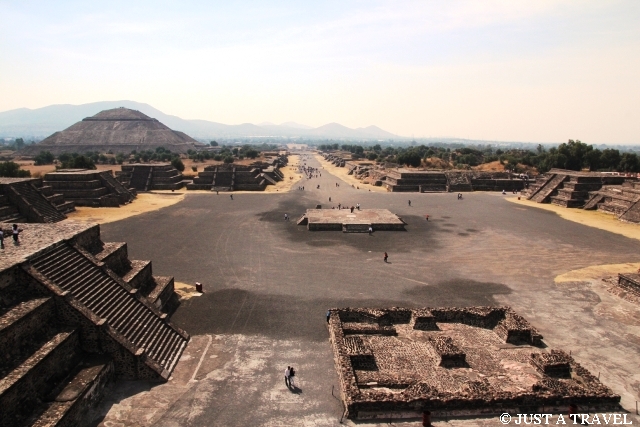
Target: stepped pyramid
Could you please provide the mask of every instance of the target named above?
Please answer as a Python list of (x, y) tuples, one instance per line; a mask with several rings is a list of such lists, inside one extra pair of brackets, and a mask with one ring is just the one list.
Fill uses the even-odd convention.
[(166, 315), (178, 304), (173, 288), (173, 277), (153, 276), (150, 261), (128, 260), (126, 243), (105, 243), (101, 241), (99, 225), (61, 222), (54, 224), (22, 224), (21, 245), (14, 245), (7, 241), (0, 263), (0, 426), (65, 426), (86, 425), (86, 416), (101, 398), (107, 384), (117, 378), (167, 381), (189, 341), (189, 335), (171, 323)]
[(125, 108), (117, 108), (109, 110), (105, 110), (91, 117), (86, 118), (64, 130), (53, 134), (39, 143), (25, 147), (20, 153), (26, 155), (35, 155), (42, 151), (49, 151), (55, 155), (74, 152), (82, 154), (89, 151), (121, 153), (127, 154), (134, 150), (141, 151), (163, 147), (175, 153), (185, 153), (190, 149), (196, 150), (202, 144), (182, 132), (172, 130), (157, 120), (149, 117), (138, 111)]
[(44, 184), (41, 178), (0, 178), (0, 222), (15, 222), (52, 223), (66, 219), (65, 213), (75, 210), (74, 202), (65, 201), (63, 195), (54, 191), (53, 187)]

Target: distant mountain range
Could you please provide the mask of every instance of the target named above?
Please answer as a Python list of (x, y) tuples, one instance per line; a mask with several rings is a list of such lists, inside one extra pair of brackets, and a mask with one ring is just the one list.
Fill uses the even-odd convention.
[(173, 130), (181, 131), (195, 138), (203, 139), (255, 137), (282, 137), (316, 139), (384, 140), (393, 139), (405, 139), (375, 126), (352, 129), (337, 123), (331, 123), (315, 128), (293, 122), (287, 122), (279, 125), (271, 123), (230, 125), (204, 120), (186, 120), (176, 116), (166, 114), (147, 104), (124, 100), (98, 102), (79, 105), (53, 105), (36, 109), (23, 108), (0, 112), (0, 137), (11, 137), (42, 138), (65, 129), (86, 117), (90, 117), (104, 110), (120, 107), (124, 107), (137, 110), (163, 123)]

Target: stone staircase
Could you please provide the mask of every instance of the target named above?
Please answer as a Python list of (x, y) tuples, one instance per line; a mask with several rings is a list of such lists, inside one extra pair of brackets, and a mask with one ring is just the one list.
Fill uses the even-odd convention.
[(0, 427), (39, 426), (73, 426), (82, 425), (86, 414), (100, 398), (107, 383), (115, 377), (113, 363), (108, 356), (91, 356), (84, 351), (80, 343), (81, 332), (78, 328), (59, 323), (56, 314), (56, 307), (53, 297), (33, 297), (6, 307), (0, 318), (0, 346), (2, 353), (0, 360)]
[(31, 222), (38, 222), (51, 223), (64, 220), (67, 217), (61, 212), (41, 193), (34, 187), (30, 181), (16, 182), (11, 185), (5, 186), (5, 194), (10, 202), (17, 206), (18, 210)]
[(186, 184), (192, 181), (184, 180), (183, 174), (170, 164), (157, 163), (139, 164), (135, 164), (123, 165), (121, 171), (116, 172), (116, 179), (127, 188), (137, 191), (168, 190), (176, 190), (181, 188)]
[(138, 295), (138, 291), (119, 279), (113, 272), (103, 267), (80, 249), (64, 243), (32, 260), (29, 272), (53, 284), (65, 292), (69, 293), (96, 316), (104, 320), (133, 346), (136, 356), (144, 354), (155, 363), (150, 366), (157, 365), (162, 369), (157, 373), (164, 378), (172, 371), (186, 345), (188, 338), (185, 333), (177, 329), (165, 319), (166, 315), (162, 313)]
[(3, 194), (0, 197), (0, 222), (15, 223), (27, 222), (26, 220), (20, 213), (17, 207), (9, 202), (8, 198)]
[(99, 173), (100, 178), (105, 186), (105, 187), (109, 188), (112, 194), (115, 194), (119, 197), (121, 205), (122, 204), (128, 203), (133, 201), (135, 197), (135, 192), (132, 192), (126, 188), (112, 175), (111, 171), (104, 171)]
[(152, 168), (135, 167), (135, 165), (132, 169), (129, 184), (129, 188), (134, 188), (138, 191), (148, 191), (150, 183), (152, 172)]
[(567, 176), (562, 174), (550, 174), (546, 181), (535, 190), (533, 190), (527, 198), (535, 202), (540, 203), (544, 203), (549, 201), (551, 196), (562, 184), (567, 178)]

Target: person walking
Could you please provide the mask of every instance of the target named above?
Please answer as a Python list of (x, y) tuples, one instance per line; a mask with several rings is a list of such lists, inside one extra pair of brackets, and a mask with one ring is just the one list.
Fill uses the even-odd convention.
[(295, 378), (296, 372), (294, 368), (292, 367), (290, 367), (290, 371), (289, 382), (291, 388), (297, 388), (295, 384)]
[(289, 220), (288, 214), (286, 212), (284, 215), (284, 220), (287, 221)]
[(0, 249), (4, 249), (4, 233), (2, 229), (0, 227)]
[(408, 200), (408, 206), (411, 207), (411, 200)]
[(289, 366), (288, 365), (284, 375), (285, 377), (285, 384), (289, 389), (291, 386), (290, 378), (291, 372), (291, 367)]
[(230, 194), (230, 199), (233, 200), (233, 194)]
[(427, 222), (429, 219), (429, 215), (427, 214), (425, 216)]
[(19, 233), (24, 230), (18, 228), (18, 224), (13, 224), (12, 230), (13, 240), (14, 240), (14, 244), (19, 244)]
[(371, 237), (373, 231), (372, 226), (369, 226), (368, 228), (368, 232)]
[(384, 262), (387, 263), (388, 261), (388, 256), (387, 252), (384, 252)]

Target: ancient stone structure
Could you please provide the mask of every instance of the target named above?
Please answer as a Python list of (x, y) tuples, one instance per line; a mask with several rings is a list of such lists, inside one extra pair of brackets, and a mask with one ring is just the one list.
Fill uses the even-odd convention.
[(506, 413), (556, 413), (566, 411), (570, 404), (584, 405), (594, 410), (614, 410), (619, 407), (620, 396), (616, 395), (566, 353), (545, 348), (538, 331), (509, 307), (469, 307), (465, 308), (381, 309), (350, 308), (329, 310), (329, 331), (347, 417), (356, 419), (417, 417), (424, 411), (429, 411), (435, 416), (472, 416)]
[[(389, 192), (460, 192), (483, 191), (520, 191), (526, 188), (529, 183), (528, 179), (523, 179), (514, 176), (508, 172), (491, 172), (468, 170), (426, 170), (399, 168), (387, 168), (371, 163), (346, 161), (344, 166), (349, 169), (349, 174), (354, 176), (365, 184), (370, 184), (376, 186), (384, 186)], [(325, 154), (326, 160), (334, 159), (333, 155)]]
[(591, 208), (592, 205), (590, 192), (598, 191), (605, 185), (620, 185), (625, 181), (625, 177), (603, 173), (591, 172), (581, 172), (558, 169), (552, 169), (551, 171), (538, 177), (523, 194), (530, 200), (540, 203), (550, 203), (569, 208)]
[(340, 153), (323, 153), (323, 157), (332, 164), (339, 167), (345, 167), (346, 163), (351, 159), (351, 155), (350, 154)]
[(386, 178), (383, 184), (389, 192), (457, 192), (480, 191), (511, 191), (515, 190), (520, 191), (526, 187), (528, 181), (518, 178), (511, 178), (509, 173), (505, 172), (454, 171), (425, 171), (401, 169), (391, 170), (386, 171)]
[(193, 183), (187, 184), (187, 190), (235, 191), (264, 191), (268, 185), (274, 185), (278, 182), (283, 180), (284, 176), (280, 171), (278, 167), (286, 165), (286, 159), (282, 161), (274, 160), (275, 164), (259, 164), (247, 166), (228, 164), (208, 166), (194, 178)]
[(298, 225), (306, 225), (308, 230), (315, 231), (340, 231), (351, 233), (367, 233), (370, 227), (375, 231), (389, 230), (398, 231), (404, 231), (406, 223), (398, 216), (385, 209), (366, 209), (360, 210), (338, 209), (308, 209), (304, 215), (297, 222)]
[(116, 179), (126, 188), (135, 190), (137, 192), (141, 192), (155, 190), (176, 190), (191, 182), (190, 180), (185, 180), (183, 175), (173, 166), (169, 163), (152, 163), (146, 164), (136, 163), (134, 164), (122, 165), (122, 170), (116, 172)]
[(637, 297), (640, 297), (640, 274), (634, 273), (620, 273), (618, 276), (618, 286), (625, 291), (631, 293)]
[(129, 203), (135, 198), (135, 191), (131, 191), (123, 186), (120, 182), (115, 179), (111, 171), (100, 171), (80, 169), (72, 169), (62, 170), (46, 174), (43, 179), (44, 186), (49, 186), (57, 193), (61, 194), (66, 201), (71, 201), (77, 206), (106, 207), (118, 207), (121, 205)]
[(195, 150), (205, 146), (192, 138), (181, 132), (171, 130), (156, 119), (151, 118), (138, 111), (125, 108), (118, 108), (103, 111), (91, 117), (88, 117), (64, 130), (53, 134), (39, 143), (27, 146), (20, 152), (26, 155), (35, 155), (42, 151), (48, 151), (56, 155), (75, 152), (81, 154), (90, 151), (121, 153), (127, 154), (134, 150), (154, 150), (158, 147), (162, 147), (176, 153), (185, 153), (190, 149)]
[(87, 426), (85, 416), (101, 397), (106, 384), (116, 378), (166, 381), (171, 374), (189, 339), (190, 335), (171, 324), (166, 315), (177, 303), (173, 288), (173, 277), (152, 276), (151, 261), (129, 261), (125, 243), (102, 243), (98, 225), (65, 222), (56, 224), (19, 224), (23, 230), (19, 246), (6, 241), (0, 264), (0, 426)]
[(640, 223), (640, 182), (633, 178), (625, 177), (625, 182), (619, 185), (603, 185), (599, 190), (590, 192), (590, 197), (587, 203), (585, 204), (584, 209), (591, 210), (596, 209), (599, 211), (615, 215), (621, 220), (636, 223)]
[(30, 178), (0, 178), (0, 222), (17, 222), (50, 223), (61, 221), (66, 218), (65, 213), (75, 210), (73, 202), (65, 201), (63, 195), (54, 191), (53, 187), (43, 184), (42, 179)]

